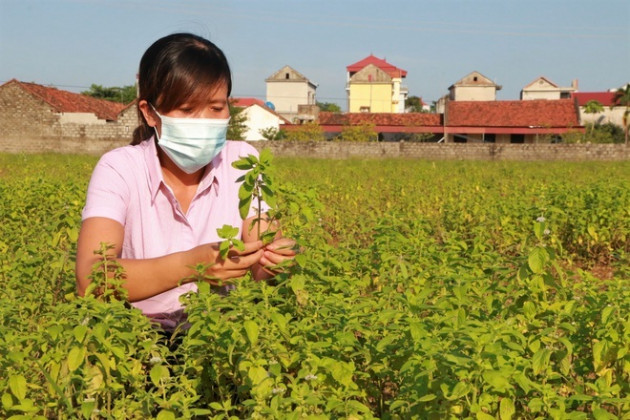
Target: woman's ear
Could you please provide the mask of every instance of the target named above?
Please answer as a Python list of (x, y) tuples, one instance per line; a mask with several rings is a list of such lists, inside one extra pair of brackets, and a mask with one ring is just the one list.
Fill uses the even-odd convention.
[(150, 127), (154, 127), (158, 126), (160, 120), (156, 113), (146, 100), (143, 99), (138, 102), (138, 107), (142, 113), (145, 120)]

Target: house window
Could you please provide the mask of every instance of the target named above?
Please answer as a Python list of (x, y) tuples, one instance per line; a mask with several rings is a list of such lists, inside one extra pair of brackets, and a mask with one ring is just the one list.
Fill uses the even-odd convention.
[(496, 134), (492, 133), (488, 134), (485, 134), (483, 138), (484, 143), (495, 143), (496, 141)]
[(570, 92), (561, 92), (560, 94), (560, 98), (563, 99), (569, 99), (571, 97)]
[(290, 78), (290, 74), (289, 73), (285, 73), (285, 79), (289, 80), (288, 79)]
[(476, 82), (478, 81), (478, 77), (476, 76), (474, 76), (473, 81)]
[(521, 144), (525, 142), (525, 135), (523, 134), (512, 134), (510, 138), (510, 142), (513, 143)]
[(360, 112), (365, 113), (369, 113), (371, 109), (369, 106), (361, 106), (359, 110)]
[(461, 135), (455, 134), (454, 137), (454, 142), (457, 143), (467, 143), (468, 139), (467, 138), (467, 134)]

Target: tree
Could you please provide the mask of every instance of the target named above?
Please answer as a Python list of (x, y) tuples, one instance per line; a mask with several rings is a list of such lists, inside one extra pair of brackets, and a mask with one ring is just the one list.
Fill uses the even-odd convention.
[(259, 132), (265, 140), (270, 141), (282, 140), (283, 139), (287, 136), (285, 131), (284, 130), (273, 127), (269, 127), (264, 129), (260, 129)]
[(80, 93), (82, 94), (96, 98), (127, 104), (133, 101), (137, 96), (136, 86), (130, 85), (119, 87), (104, 87), (93, 83), (88, 90)]
[(240, 107), (232, 106), (232, 103), (229, 107), (230, 111), (230, 120), (227, 135), (227, 139), (232, 140), (244, 140), (244, 135), (247, 128), (247, 116), (243, 114), (244, 108)]
[(340, 140), (344, 141), (359, 142), (363, 142), (378, 141), (378, 134), (375, 130), (375, 124), (371, 123), (363, 123), (359, 125), (345, 126), (341, 133)]
[[(604, 107), (599, 101), (595, 100), (590, 100), (585, 104), (584, 111), (587, 114), (595, 114), (600, 113), (604, 111)], [(592, 133), (595, 125), (595, 121), (590, 125), (591, 129), (591, 135)]]
[(405, 105), (406, 103), (406, 111), (409, 112), (426, 112), (423, 108), (423, 103), (422, 98), (421, 98), (417, 96), (409, 96), (406, 100)]
[(625, 111), (622, 119), (625, 136), (625, 142), (627, 147), (628, 143), (630, 119), (630, 82), (623, 87), (616, 90), (613, 99), (613, 103), (621, 106), (625, 106)]
[(287, 140), (292, 141), (323, 141), (326, 139), (323, 130), (319, 124), (315, 122), (309, 122), (302, 124), (287, 132)]
[(342, 112), (340, 106), (334, 103), (324, 102), (317, 102), (317, 105), (320, 109), (320, 111), (338, 113)]

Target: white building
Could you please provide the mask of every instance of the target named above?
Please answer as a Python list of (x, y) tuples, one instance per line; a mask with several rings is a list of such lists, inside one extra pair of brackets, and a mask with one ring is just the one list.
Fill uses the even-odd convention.
[(232, 98), (232, 106), (244, 108), (242, 113), (247, 119), (245, 123), (247, 128), (243, 136), (246, 141), (254, 141), (265, 140), (261, 132), (264, 130), (272, 128), (279, 131), (285, 124), (289, 124), (289, 121), (271, 109), (261, 100), (254, 98)]
[(286, 65), (265, 80), (266, 84), (266, 101), (272, 104), (274, 110), (288, 120), (293, 121), (298, 115), (298, 107), (301, 105), (316, 105), (316, 91), (317, 85), (296, 70)]

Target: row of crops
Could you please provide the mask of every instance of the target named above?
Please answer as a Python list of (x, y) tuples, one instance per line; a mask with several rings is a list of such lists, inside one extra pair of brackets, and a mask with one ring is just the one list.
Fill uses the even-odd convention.
[(223, 298), (206, 287), (187, 298), (190, 329), (168, 341), (140, 313), (112, 296), (77, 298), (74, 292), (74, 255), (86, 185), (96, 158), (59, 155), (0, 155), (0, 336), (0, 418), (322, 418), (630, 419), (630, 163), (438, 162), (408, 160), (340, 160), (276, 159), (274, 176), (285, 233), (297, 239), (305, 249), (292, 273), (279, 275), (272, 285), (239, 278), (236, 290)]

